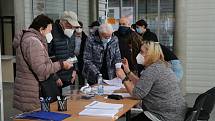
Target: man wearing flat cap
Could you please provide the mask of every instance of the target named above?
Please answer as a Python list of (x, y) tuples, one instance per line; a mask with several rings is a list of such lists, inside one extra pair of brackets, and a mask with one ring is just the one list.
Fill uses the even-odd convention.
[(100, 22), (98, 21), (93, 21), (90, 26), (87, 27), (89, 27), (89, 31), (90, 35), (96, 34), (95, 33), (98, 29), (100, 25)]
[[(77, 15), (72, 11), (65, 11), (63, 15), (61, 16), (60, 20), (56, 20), (54, 24), (53, 25), (52, 33), (53, 37), (53, 39), (49, 44), (49, 57), (50, 55), (53, 59), (54, 57), (53, 61), (60, 60), (65, 60), (73, 58), (75, 58), (75, 52), (74, 54), (75, 46), (75, 35), (73, 34), (76, 28), (80, 26), (78, 22)], [(77, 63), (73, 63), (73, 67), (69, 70), (62, 70), (58, 72), (57, 73), (57, 74), (60, 79), (57, 83), (59, 87), (64, 87), (73, 84), (75, 80), (76, 76), (76, 71), (78, 68)]]

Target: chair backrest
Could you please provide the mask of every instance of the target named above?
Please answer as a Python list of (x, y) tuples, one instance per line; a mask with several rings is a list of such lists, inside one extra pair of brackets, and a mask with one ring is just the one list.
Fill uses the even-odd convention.
[(184, 120), (187, 121), (197, 121), (198, 119), (198, 111), (194, 111), (190, 112), (190, 115)]
[(195, 101), (194, 106), (189, 110), (188, 111), (186, 114), (186, 116), (185, 121), (197, 121), (199, 117), (200, 112), (205, 102), (206, 97), (207, 99), (207, 94), (203, 93), (199, 95)]
[(207, 96), (204, 103), (199, 116), (199, 120), (208, 120), (210, 118), (210, 114), (212, 111), (214, 107), (215, 103), (215, 87), (212, 88), (205, 92), (206, 95), (207, 93)]

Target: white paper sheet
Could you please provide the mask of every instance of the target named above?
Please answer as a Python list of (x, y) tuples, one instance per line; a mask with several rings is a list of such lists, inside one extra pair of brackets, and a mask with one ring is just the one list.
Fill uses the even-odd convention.
[(125, 88), (123, 84), (122, 85), (122, 80), (119, 78), (115, 78), (111, 80), (104, 80), (105, 83), (109, 85), (117, 86), (123, 88)]
[(118, 110), (111, 110), (97, 109), (89, 109), (87, 108), (85, 109), (79, 113), (79, 115), (92, 116), (97, 116), (110, 117), (114, 117), (118, 112)]
[(85, 109), (78, 114), (80, 115), (95, 116), (113, 117), (119, 112), (122, 107), (123, 109), (123, 104), (118, 104), (108, 103), (96, 101), (93, 101), (93, 102), (85, 106)]
[(93, 101), (93, 102), (86, 106), (84, 107), (86, 108), (97, 109), (112, 110), (120, 110), (123, 106), (123, 104), (118, 104), (108, 103), (96, 101)]

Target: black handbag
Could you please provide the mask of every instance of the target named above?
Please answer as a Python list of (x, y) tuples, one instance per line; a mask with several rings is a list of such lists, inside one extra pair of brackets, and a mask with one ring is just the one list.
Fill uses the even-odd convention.
[(22, 46), (23, 36), (25, 32), (24, 30), (23, 33), (23, 34), (20, 41), (20, 49), (24, 60), (28, 66), (29, 70), (31, 71), (35, 78), (38, 82), (39, 86), (39, 97), (48, 98), (46, 97), (51, 97), (51, 101), (49, 102), (53, 102), (57, 100), (57, 96), (61, 95), (60, 94), (59, 88), (58, 87), (54, 79), (54, 74), (51, 74), (48, 79), (47, 79), (43, 81), (39, 81), (39, 79), (35, 72), (34, 72), (29, 64), (25, 58), (23, 54), (23, 50)]

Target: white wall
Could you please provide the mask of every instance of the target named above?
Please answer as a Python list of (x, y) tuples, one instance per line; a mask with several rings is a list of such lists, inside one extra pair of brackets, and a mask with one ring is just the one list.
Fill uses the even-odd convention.
[(85, 32), (88, 33), (88, 26), (90, 25), (89, 22), (89, 17), (90, 19), (89, 15), (90, 17), (89, 12), (89, 1), (91, 0), (78, 0), (78, 18), (82, 23), (83, 21), (83, 27)]
[[(3, 65), (1, 64), (1, 49), (0, 49), (0, 119), (1, 121), (4, 121), (4, 105), (3, 105), (3, 85), (2, 85), (2, 68), (1, 65)], [(0, 47), (1, 48), (1, 47)]]
[(24, 28), (25, 19), (24, 18), (24, 0), (18, 0), (20, 1), (15, 0), (14, 3), (14, 9), (15, 23), (15, 33), (18, 33), (20, 29)]
[(176, 38), (174, 42), (175, 44), (174, 43), (175, 48), (174, 46), (174, 51), (178, 57), (181, 61), (183, 66), (184, 75), (181, 85), (181, 87), (183, 91), (183, 93), (186, 93), (186, 79), (187, 81), (186, 76), (186, 58), (187, 60), (186, 56), (187, 48), (186, 41), (187, 41), (186, 37), (186, 33), (187, 33), (185, 28), (186, 26), (186, 0), (176, 0), (176, 35), (175, 33), (176, 37)]
[(184, 85), (188, 93), (200, 93), (205, 91), (210, 88), (215, 86), (215, 29), (215, 23), (214, 25), (215, 17), (215, 0), (203, 0), (205, 1), (199, 0), (181, 0), (176, 2), (180, 4), (176, 4), (178, 12), (176, 23), (178, 24), (176, 32), (177, 37), (176, 41), (177, 49), (177, 54), (179, 54), (185, 64), (185, 75), (184, 82), (186, 82)]
[(25, 28), (28, 28), (30, 25), (33, 19), (32, 10), (32, 1), (30, 0), (24, 0), (24, 14), (25, 24)]

